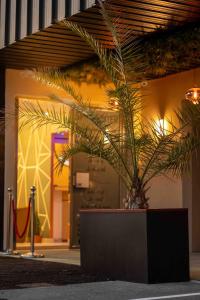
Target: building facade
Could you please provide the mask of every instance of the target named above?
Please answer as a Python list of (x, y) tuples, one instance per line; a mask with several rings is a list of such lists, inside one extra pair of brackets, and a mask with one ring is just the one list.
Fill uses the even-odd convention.
[[(60, 147), (68, 141), (67, 132), (57, 132), (56, 128), (49, 129), (47, 138), (47, 132), (26, 132), (19, 136), (17, 120), (11, 120), (5, 127), (5, 131), (0, 133), (0, 163), (1, 167), (0, 180), (1, 184), (0, 211), (0, 250), (5, 249), (8, 226), (7, 188), (12, 187), (20, 209), (27, 206), (28, 191), (31, 184), (36, 184), (38, 193), (37, 206), (44, 238), (56, 240), (70, 240), (71, 245), (78, 245), (78, 233), (79, 229), (78, 212), (80, 207), (119, 207), (123, 196), (120, 190), (119, 180), (110, 167), (102, 161), (80, 156), (72, 161), (67, 175), (70, 180), (67, 188), (65, 184), (59, 187), (56, 176), (51, 169), (53, 157), (52, 147)], [(112, 47), (111, 38), (103, 22), (95, 1), (31, 0), (0, 0), (1, 21), (0, 52), (0, 84), (1, 106), (8, 108), (10, 112), (15, 110), (16, 101), (39, 101), (44, 105), (48, 105), (48, 95), (53, 92), (53, 88), (42, 86), (31, 78), (26, 70), (40, 66), (55, 67), (64, 67), (79, 63), (93, 56), (92, 50), (78, 37), (72, 33), (63, 26), (62, 20), (69, 18), (83, 26), (107, 47)], [(197, 0), (186, 3), (182, 1), (128, 1), (123, 0), (119, 1), (108, 1), (120, 14), (124, 24), (132, 29), (137, 35), (150, 33), (160, 26), (166, 26), (175, 18), (177, 25), (184, 25), (188, 23), (198, 21), (200, 17), (200, 5)], [(188, 177), (174, 180), (158, 176), (153, 182), (150, 197), (150, 206), (155, 208), (168, 207), (188, 207), (190, 212), (191, 250), (199, 250), (198, 234), (200, 230), (200, 223), (198, 219), (200, 211), (200, 205), (198, 199), (198, 178), (199, 164), (193, 157), (192, 166), (192, 174)], [(184, 71), (150, 81), (142, 87), (142, 92), (146, 93), (152, 104), (151, 116), (159, 115), (159, 103), (167, 103), (169, 112), (173, 105), (178, 105), (184, 97), (185, 93), (193, 84), (194, 71), (191, 66), (191, 70)], [(83, 93), (95, 98), (95, 102), (101, 106), (105, 98), (101, 86), (82, 84), (80, 88)], [(73, 183), (73, 178), (78, 173), (90, 173), (90, 187), (84, 190), (76, 188)], [(200, 76), (200, 70), (196, 69), (196, 77)], [(69, 219), (67, 225), (62, 223), (64, 219)], [(59, 91), (59, 97), (67, 97)], [(65, 138), (59, 138), (62, 133)]]

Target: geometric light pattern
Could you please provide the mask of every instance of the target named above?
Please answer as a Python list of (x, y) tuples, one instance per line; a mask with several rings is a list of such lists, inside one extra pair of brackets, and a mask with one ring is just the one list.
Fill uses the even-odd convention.
[[(58, 131), (55, 125), (50, 125), (39, 128), (34, 128), (29, 126), (22, 129), (18, 134), (18, 159), (17, 200), (17, 208), (28, 207), (28, 200), (30, 192), (30, 187), (34, 184), (36, 187), (36, 202), (35, 206), (40, 220), (41, 228), (41, 235), (44, 237), (49, 237), (50, 229), (51, 223), (50, 225), (51, 197), (51, 134)], [(47, 104), (42, 101), (38, 101), (42, 107)], [(54, 105), (59, 108), (59, 103)], [(20, 119), (19, 121), (19, 127), (20, 125)]]

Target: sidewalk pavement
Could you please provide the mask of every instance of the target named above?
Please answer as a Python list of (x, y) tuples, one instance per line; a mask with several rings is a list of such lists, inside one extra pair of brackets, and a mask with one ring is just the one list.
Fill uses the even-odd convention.
[(118, 281), (108, 281), (106, 282), (76, 284), (64, 286), (52, 286), (40, 287), (12, 290), (4, 290), (0, 291), (0, 299), (3, 300), (134, 300), (138, 299), (142, 300), (165, 299), (171, 299), (200, 300), (200, 282), (194, 281), (183, 283), (153, 284), (155, 285), (140, 284)]

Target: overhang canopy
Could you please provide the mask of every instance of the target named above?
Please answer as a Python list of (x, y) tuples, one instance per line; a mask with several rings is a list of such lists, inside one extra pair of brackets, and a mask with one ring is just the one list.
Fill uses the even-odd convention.
[[(66, 29), (61, 20), (67, 17), (60, 9), (60, 17), (55, 18), (58, 22), (43, 28), (8, 45), (0, 50), (0, 66), (11, 68), (26, 68), (42, 66), (63, 67), (82, 61), (92, 56), (93, 52), (85, 42), (79, 37), (70, 31)], [(181, 25), (190, 22), (195, 22), (200, 20), (200, 1), (196, 0), (187, 1), (183, 0), (119, 0), (107, 0), (119, 14), (120, 20), (124, 24), (138, 35), (151, 32), (157, 28), (166, 26), (172, 24)], [(76, 14), (69, 16), (71, 20), (76, 22), (83, 26), (107, 47), (112, 47), (112, 40), (110, 34), (107, 29), (100, 13), (97, 5), (92, 5), (95, 1), (89, 1), (90, 3), (86, 6), (84, 10)], [(79, 4), (79, 9), (82, 7)]]

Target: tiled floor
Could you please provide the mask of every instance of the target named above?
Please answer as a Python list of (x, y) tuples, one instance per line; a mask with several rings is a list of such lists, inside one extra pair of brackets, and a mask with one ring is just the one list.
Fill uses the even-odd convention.
[(47, 250), (38, 250), (39, 253), (43, 253), (45, 256), (45, 258), (42, 258), (42, 260), (47, 261), (57, 262), (70, 264), (79, 265), (80, 265), (80, 251), (77, 249), (70, 250), (68, 249), (49, 249)]
[[(69, 244), (66, 242), (44, 242), (40, 243), (35, 243), (35, 248), (38, 249), (67, 249), (69, 248)], [(17, 249), (20, 250), (29, 250), (30, 248), (30, 243), (17, 243), (16, 246)]]

